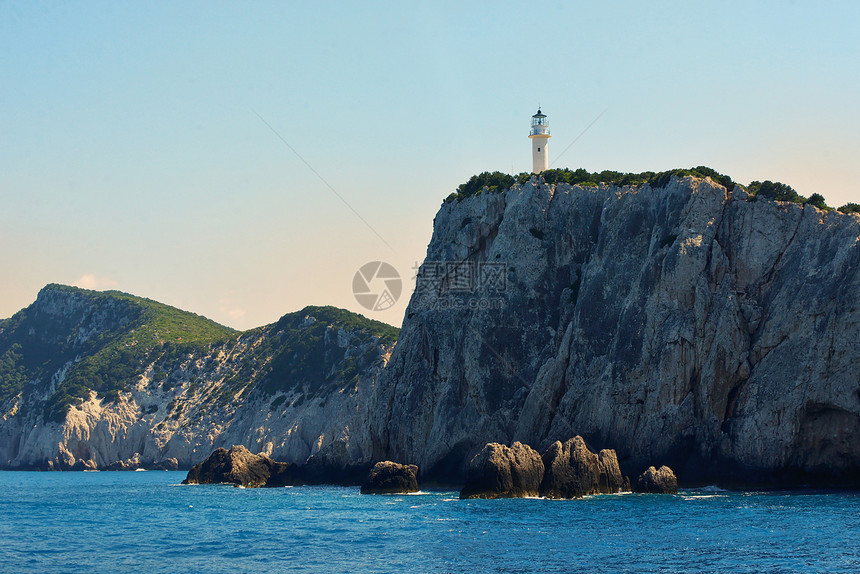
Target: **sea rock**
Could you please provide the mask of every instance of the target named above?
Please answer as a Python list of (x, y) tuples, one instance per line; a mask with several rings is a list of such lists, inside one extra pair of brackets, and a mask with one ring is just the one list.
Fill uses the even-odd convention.
[(417, 480), (418, 466), (400, 464), (390, 461), (382, 461), (375, 464), (361, 488), (361, 494), (380, 494), (409, 493), (418, 491), (418, 484)]
[(460, 494), (460, 499), (479, 498), (505, 498), (538, 496), (544, 472), (544, 465), (539, 454), (529, 446), (516, 441), (511, 447), (496, 443), (488, 443), (470, 462), (465, 485)]
[(612, 449), (602, 449), (598, 454), (598, 460), (600, 472), (599, 481), (599, 491), (605, 494), (609, 494), (621, 492), (627, 492), (631, 491), (629, 478), (622, 475), (618, 461), (616, 451)]
[(615, 450), (603, 449), (598, 455), (590, 451), (581, 436), (576, 436), (563, 443), (556, 441), (543, 453), (545, 472), (541, 487), (541, 494), (548, 498), (579, 498), (586, 495), (615, 493), (624, 489), (625, 483), (619, 467)]
[(178, 460), (175, 458), (166, 458), (162, 460), (156, 462), (152, 466), (152, 470), (159, 470), (174, 471), (179, 470), (180, 466)]
[(288, 471), (292, 465), (273, 461), (265, 455), (255, 455), (242, 445), (235, 445), (229, 451), (223, 448), (218, 448), (204, 461), (191, 468), (183, 484), (231, 483), (235, 485), (250, 488), (269, 486), (284, 486), (290, 484)]
[(132, 460), (121, 461), (117, 461), (110, 464), (102, 468), (101, 470), (110, 471), (132, 471), (136, 470), (141, 467), (137, 460), (131, 459)]
[(643, 473), (638, 477), (635, 489), (635, 492), (642, 493), (671, 494), (677, 493), (678, 489), (678, 484), (677, 479), (673, 471), (669, 467), (664, 465), (657, 469), (652, 465)]

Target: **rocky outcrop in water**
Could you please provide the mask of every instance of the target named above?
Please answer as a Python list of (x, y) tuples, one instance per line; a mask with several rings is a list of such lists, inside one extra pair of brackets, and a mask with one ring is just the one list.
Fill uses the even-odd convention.
[(221, 448), (217, 449), (204, 461), (191, 468), (182, 484), (215, 484), (228, 483), (249, 488), (280, 486), (293, 484), (289, 478), (291, 465), (273, 461), (265, 455), (255, 455), (243, 446), (237, 445), (228, 450)]
[(749, 198), (741, 188), (727, 189), (708, 179), (672, 178), (666, 187), (549, 185), (535, 177), (502, 193), (485, 193), (442, 205), (396, 347), (376, 386), (371, 422), (374, 457), (416, 461), (426, 476), (464, 476), (467, 462), (489, 441), (521, 441), (542, 450), (577, 433), (597, 448), (615, 447), (622, 472), (629, 474), (662, 459), (690, 482), (764, 486), (789, 483), (860, 485), (860, 383), (860, 217), (806, 206)]
[(545, 470), (541, 486), (541, 494), (548, 498), (577, 498), (594, 494), (607, 494), (619, 492), (625, 487), (625, 481), (620, 471), (615, 451), (607, 449), (601, 450), (599, 455), (590, 451), (581, 436), (577, 436), (563, 443), (555, 441), (542, 456)]
[(622, 475), (618, 461), (616, 451), (612, 449), (602, 449), (598, 454), (599, 467), (600, 471), (599, 476), (599, 485), (598, 489), (600, 493), (609, 494), (621, 492), (630, 492), (631, 488), (629, 478)]
[(389, 494), (418, 492), (418, 466), (400, 464), (390, 461), (383, 461), (375, 464), (361, 488), (361, 494)]
[(559, 441), (552, 444), (541, 457), (531, 446), (516, 442), (510, 447), (496, 443), (488, 443), (470, 462), (465, 485), (460, 494), (460, 499), (477, 498), (502, 498), (540, 496), (551, 498), (580, 498), (587, 495), (616, 493), (630, 490), (628, 480), (621, 474), (615, 451), (606, 449), (597, 454), (590, 451), (581, 436), (577, 436), (563, 443)]
[(517, 442), (509, 447), (496, 443), (488, 443), (470, 462), (465, 484), (460, 494), (460, 499), (479, 498), (498, 498), (535, 497), (539, 495), (541, 482), (544, 472), (544, 465), (539, 454), (527, 445)]
[(657, 469), (652, 465), (643, 473), (638, 477), (634, 492), (641, 493), (674, 494), (678, 492), (678, 481), (673, 471), (669, 467), (664, 465)]
[(344, 454), (345, 450), (335, 442), (309, 458), (303, 465), (274, 461), (264, 453), (254, 454), (242, 445), (234, 445), (229, 451), (223, 448), (218, 448), (202, 462), (192, 467), (182, 484), (231, 483), (249, 488), (328, 484), (349, 485), (360, 484), (362, 479), (367, 475), (367, 466), (361, 464), (353, 465), (345, 462)]

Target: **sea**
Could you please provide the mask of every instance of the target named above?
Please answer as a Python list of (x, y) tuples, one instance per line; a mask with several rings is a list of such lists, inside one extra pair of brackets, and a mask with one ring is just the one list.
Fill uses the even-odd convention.
[(853, 492), (731, 492), (712, 487), (665, 495), (620, 494), (588, 497), (578, 500), (517, 499), (460, 501), (455, 491), (430, 491), (407, 495), (361, 495), (358, 488), (320, 486), (249, 490), (225, 485), (181, 485), (185, 472), (0, 472), (0, 572), (133, 572), (390, 573), (394, 572), (461, 573), (581, 572), (586, 573), (820, 573), (860, 572), (860, 494)]

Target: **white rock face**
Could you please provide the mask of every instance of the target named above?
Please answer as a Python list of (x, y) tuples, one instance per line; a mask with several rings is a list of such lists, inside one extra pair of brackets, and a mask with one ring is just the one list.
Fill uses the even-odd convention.
[[(441, 206), (424, 267), (447, 261), (476, 267), (502, 262), (507, 268), (505, 289), (478, 280), (473, 289), (420, 288), (411, 300), (397, 346), (377, 386), (373, 437), (376, 456), (413, 462), (432, 475), (462, 472), (463, 464), (487, 442), (521, 441), (543, 451), (550, 443), (580, 434), (596, 448), (615, 448), (625, 474), (637, 474), (652, 463), (672, 465), (682, 480), (757, 483), (815, 480), (860, 483), (860, 217), (765, 200), (749, 202), (742, 189), (728, 190), (708, 179), (674, 178), (666, 188), (550, 185), (537, 178), (501, 194), (483, 194)], [(502, 300), (499, 308), (473, 302)], [(464, 301), (442, 306), (432, 299)]]

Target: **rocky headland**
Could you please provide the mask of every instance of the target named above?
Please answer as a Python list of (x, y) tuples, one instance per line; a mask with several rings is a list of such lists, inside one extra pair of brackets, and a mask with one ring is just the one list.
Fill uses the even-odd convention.
[(287, 463), (306, 467), (314, 456), (318, 477), (336, 467), (360, 483), (375, 462), (389, 460), (418, 464), (423, 481), (464, 485), (471, 461), (489, 443), (530, 445), (538, 453), (560, 444), (577, 434), (596, 450), (614, 449), (621, 474), (635, 476), (657, 460), (674, 468), (686, 484), (717, 483), (726, 486), (860, 486), (860, 216), (748, 195), (743, 188), (700, 177), (670, 177), (631, 185), (550, 183), (538, 175), (510, 186), (444, 202), (435, 219), (433, 235), (400, 331), (333, 308), (308, 308), (261, 328), (239, 334), (201, 318), (123, 294), (93, 292), (53, 285), (44, 288), (33, 305), (0, 324), (0, 468), (104, 469), (109, 468), (192, 467), (218, 448), (238, 445)]
[(710, 178), (672, 177), (662, 185), (550, 185), (538, 176), (500, 193), (486, 192), (443, 204), (435, 219), (433, 236), (394, 351), (374, 390), (375, 414), (371, 422), (374, 456), (416, 462), (427, 476), (465, 476), (468, 461), (488, 442), (529, 444), (539, 451), (578, 433), (596, 448), (614, 448), (623, 473), (634, 476), (656, 460), (672, 466), (687, 483), (755, 487), (815, 485), (860, 486), (860, 226), (859, 216), (751, 196), (741, 187), (726, 188)]

